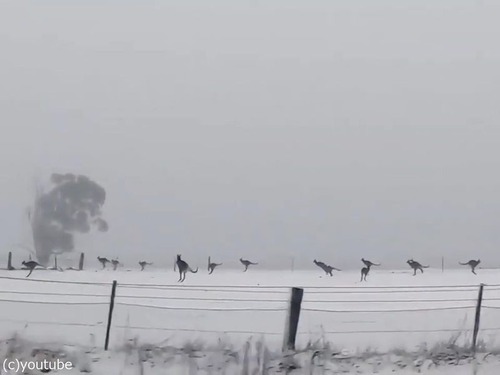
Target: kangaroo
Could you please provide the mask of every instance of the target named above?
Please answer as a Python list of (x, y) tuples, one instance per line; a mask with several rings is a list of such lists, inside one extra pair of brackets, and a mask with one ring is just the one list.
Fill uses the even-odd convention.
[(418, 262), (417, 262), (412, 259), (410, 260), (407, 261), (407, 262), (411, 268), (412, 268), (414, 272), (413, 276), (415, 276), (418, 269), (419, 270), (420, 270), (422, 274), (424, 272), (423, 269), (424, 268), (429, 268), (429, 266), (423, 266)]
[(210, 255), (208, 258), (208, 268), (209, 274), (212, 274), (216, 267), (222, 265), (222, 263), (212, 263), (211, 260)]
[(105, 269), (106, 268), (106, 264), (111, 262), (106, 258), (97, 256), (99, 257), (97, 257), (98, 261), (102, 264), (102, 269)]
[(365, 265), (366, 266), (361, 269), (361, 282), (363, 281), (367, 281), (366, 278), (369, 273), (372, 266), (380, 266), (380, 264), (377, 264), (363, 258), (361, 260)]
[(476, 260), (469, 260), (468, 262), (464, 263), (459, 262), (460, 265), (469, 265), (473, 274), (477, 275), (475, 271), (475, 268), (479, 265), (480, 261), (480, 259)]
[(30, 270), (30, 271), (26, 277), (29, 277), (33, 271), (37, 266), (44, 267), (35, 261), (29, 260), (31, 261), (23, 261), (22, 264), (23, 265), (28, 269)]
[(143, 271), (145, 269), (146, 265), (151, 265), (154, 263), (150, 263), (145, 261), (140, 261), (138, 262), (141, 267), (141, 271)]
[(121, 264), (120, 263), (117, 259), (113, 259), (111, 262), (113, 266), (113, 270), (116, 271), (117, 267)]
[(258, 265), (258, 263), (251, 262), (251, 261), (240, 258), (240, 262), (244, 265), (245, 268), (243, 272), (246, 272), (249, 266), (252, 265)]
[(317, 265), (319, 267), (328, 275), (333, 276), (332, 271), (333, 270), (341, 271), (340, 270), (340, 269), (327, 265), (324, 263), (320, 261), (319, 262), (314, 259), (313, 263)]
[(193, 273), (197, 273), (198, 272), (198, 268), (196, 268), (196, 270), (191, 269), (187, 262), (186, 262), (181, 259), (181, 255), (177, 255), (176, 265), (179, 271), (180, 275), (178, 282), (183, 282), (185, 279), (187, 271), (189, 271)]

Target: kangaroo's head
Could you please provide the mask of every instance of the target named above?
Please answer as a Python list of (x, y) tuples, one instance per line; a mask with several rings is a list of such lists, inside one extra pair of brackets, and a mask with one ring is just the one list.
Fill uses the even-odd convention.
[(177, 261), (180, 261), (181, 259), (181, 255), (179, 254), (177, 254)]
[(22, 265), (26, 265), (26, 261), (22, 261)]
[(315, 264), (317, 264), (318, 263), (316, 259), (314, 259), (313, 262)]

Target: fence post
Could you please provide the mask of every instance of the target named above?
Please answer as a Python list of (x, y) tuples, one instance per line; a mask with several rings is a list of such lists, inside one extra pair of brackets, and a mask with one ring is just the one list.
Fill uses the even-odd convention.
[(295, 350), (295, 344), (302, 301), (303, 297), (303, 289), (293, 287), (291, 291), (290, 303), (288, 311), (284, 335), (282, 351), (292, 350)]
[(475, 353), (476, 349), (477, 337), (478, 335), (480, 323), (480, 318), (482, 302), (484, 284), (480, 284), (477, 303), (475, 317), (473, 336), (472, 349)]
[(115, 296), (116, 292), (117, 282), (118, 281), (114, 280), (112, 286), (111, 296), (109, 310), (107, 328), (104, 348), (106, 352), (108, 350), (109, 340), (110, 330), (112, 321), (112, 317), (113, 313)]
[(15, 269), (12, 265), (12, 252), (9, 252), (8, 255), (8, 265), (7, 269), (9, 270), (13, 270)]
[(85, 256), (83, 252), (82, 252), (80, 256), (79, 265), (79, 269), (80, 271), (83, 270), (84, 262), (84, 258)]

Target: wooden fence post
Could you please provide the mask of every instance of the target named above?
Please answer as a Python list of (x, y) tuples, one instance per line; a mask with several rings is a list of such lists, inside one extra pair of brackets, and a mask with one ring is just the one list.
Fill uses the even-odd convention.
[(302, 301), (303, 297), (303, 289), (293, 287), (291, 291), (290, 303), (288, 311), (284, 335), (282, 351), (292, 350), (295, 350), (295, 344)]
[(16, 269), (12, 266), (12, 252), (9, 252), (8, 255), (8, 264), (7, 268), (8, 270), (12, 270)]
[(83, 270), (84, 264), (84, 260), (85, 254), (82, 252), (80, 256), (79, 265), (79, 269), (80, 271)]
[(482, 301), (484, 284), (480, 284), (477, 303), (475, 317), (473, 336), (472, 349), (475, 353), (476, 350), (477, 338), (479, 330)]
[(108, 349), (110, 332), (112, 320), (113, 311), (114, 307), (114, 303), (116, 292), (117, 282), (118, 281), (114, 280), (112, 286), (111, 296), (109, 310), (107, 328), (105, 341), (105, 345), (104, 348), (106, 352)]

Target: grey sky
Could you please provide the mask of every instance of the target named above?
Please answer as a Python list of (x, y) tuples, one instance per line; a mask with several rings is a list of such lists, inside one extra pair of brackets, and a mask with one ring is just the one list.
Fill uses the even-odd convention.
[(402, 265), (409, 256), (437, 266), (443, 254), (451, 263), (479, 256), (485, 266), (499, 266), (500, 110), (500, 5), (499, 1), (367, 1), (17, 1), (0, 1), (0, 246), (6, 253), (12, 244), (29, 240), (24, 211), (31, 202), (36, 180), (47, 180), (51, 172), (84, 173), (107, 188), (108, 200), (103, 210), (111, 231), (81, 239), (78, 246), (91, 255), (117, 256), (129, 263), (145, 258), (159, 264), (171, 264), (175, 252), (182, 252), (191, 262), (203, 265), (208, 254), (227, 265), (244, 256), (275, 267), (281, 256), (309, 266), (314, 257), (343, 268), (360, 265), (361, 255), (392, 267)]

